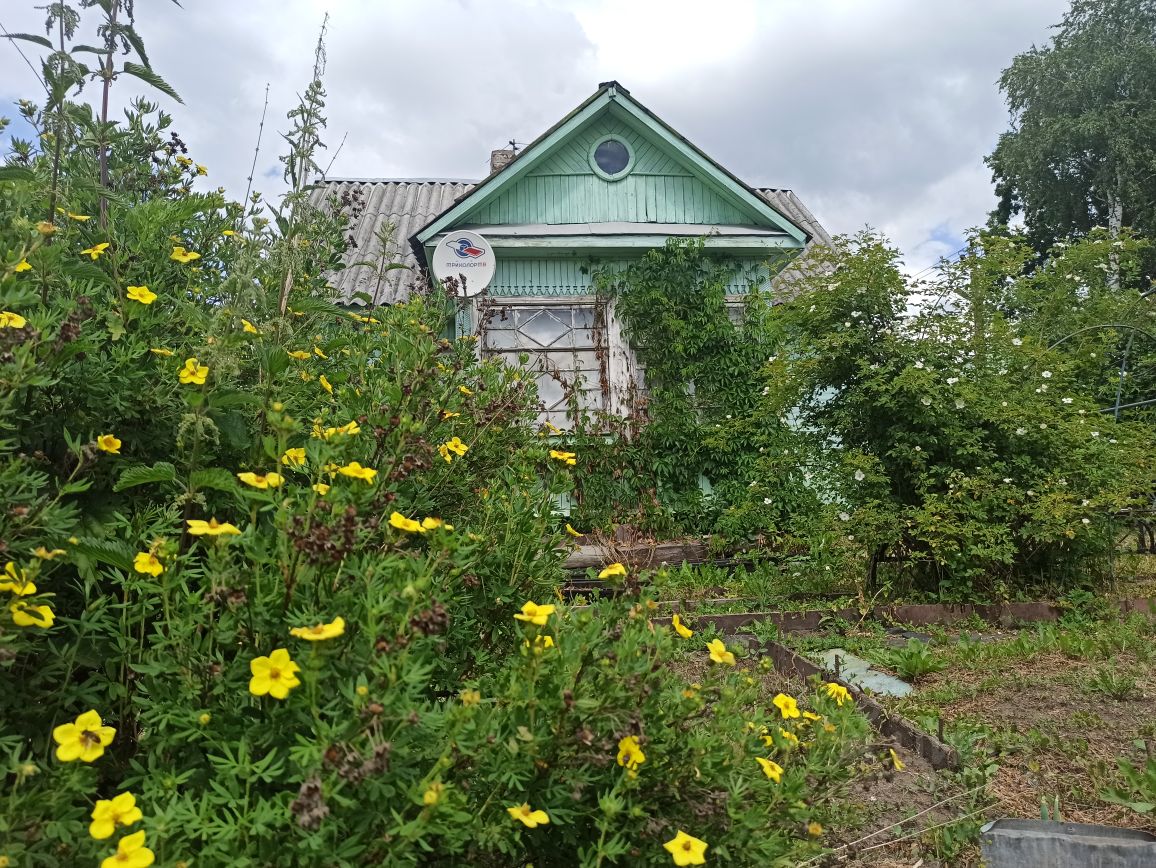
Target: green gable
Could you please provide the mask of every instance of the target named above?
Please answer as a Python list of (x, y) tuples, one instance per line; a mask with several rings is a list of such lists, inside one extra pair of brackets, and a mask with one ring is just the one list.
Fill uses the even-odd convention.
[[(615, 82), (607, 82), (594, 95), (529, 146), (509, 165), (487, 178), (412, 237), (414, 249), (427, 251), (442, 233), (469, 226), (483, 232), (495, 248), (533, 248), (539, 251), (604, 247), (606, 251), (657, 247), (669, 235), (708, 235), (712, 245), (727, 248), (734, 254), (756, 255), (763, 251), (803, 248), (809, 239), (807, 232), (647, 110)], [(592, 157), (594, 146), (610, 135), (626, 145), (630, 152), (629, 168), (612, 178), (594, 167)], [(523, 231), (503, 231), (504, 227), (521, 227)]]
[[(719, 193), (711, 183), (696, 175), (691, 166), (661, 140), (609, 109), (559, 143), (519, 179), (488, 202), (467, 214), (463, 220), (472, 224), (564, 224), (612, 222), (768, 226), (770, 222), (750, 209), (743, 209)], [(591, 147), (609, 135), (627, 143), (635, 156), (630, 173), (620, 180), (608, 181), (596, 174), (590, 160)]]

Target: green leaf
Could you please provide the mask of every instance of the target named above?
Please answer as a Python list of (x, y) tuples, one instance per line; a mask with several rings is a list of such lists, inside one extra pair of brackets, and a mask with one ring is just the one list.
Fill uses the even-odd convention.
[(81, 539), (73, 548), (76, 553), (91, 560), (110, 565), (126, 571), (131, 570), (134, 554), (133, 550), (125, 544), (112, 540)]
[(151, 70), (151, 63), (149, 59), (142, 40), (135, 30), (133, 26), (125, 24), (119, 26), (118, 30), (127, 40), (132, 46), (137, 53), (145, 67)]
[(10, 39), (18, 39), (35, 43), (51, 50), (55, 50), (53, 44), (45, 37), (36, 34), (20, 33), (3, 34)]
[(156, 483), (171, 483), (176, 481), (176, 467), (169, 462), (158, 462), (152, 466), (144, 465), (131, 466), (122, 472), (114, 487), (114, 491), (120, 492), (129, 488), (145, 484)]
[(14, 166), (4, 166), (0, 168), (0, 182), (29, 182), (35, 180), (35, 175), (32, 170), (24, 167)]
[(193, 472), (190, 476), (190, 485), (197, 489), (209, 489), (232, 493), (237, 491), (236, 479), (231, 472), (222, 468), (207, 468)]
[(139, 78), (158, 90), (168, 95), (179, 103), (183, 105), (183, 101), (174, 89), (160, 76), (149, 68), (126, 60), (122, 72)]

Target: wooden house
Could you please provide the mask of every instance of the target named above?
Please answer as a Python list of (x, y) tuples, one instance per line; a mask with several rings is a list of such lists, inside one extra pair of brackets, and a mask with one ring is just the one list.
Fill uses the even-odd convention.
[(737, 264), (732, 294), (737, 301), (755, 280), (778, 292), (789, 292), (789, 273), (782, 265), (811, 243), (829, 243), (830, 237), (791, 190), (749, 187), (658, 118), (619, 84), (612, 80), (520, 152), (493, 151), (490, 176), (480, 181), (440, 179), (326, 179), (312, 193), (317, 204), (353, 203), (349, 262), (397, 262), (408, 268), (387, 270), (364, 264), (345, 269), (333, 279), (340, 301), (349, 304), (386, 304), (401, 300), (444, 243), (459, 243), (455, 234), (467, 230), (485, 239), (496, 261), (489, 286), (462, 304), (455, 326), (459, 334), (476, 333), (481, 354), (517, 364), (524, 355), (535, 373), (546, 420), (565, 428), (567, 395), (577, 388), (583, 407), (625, 415), (643, 379), (611, 303), (595, 296), (590, 277), (595, 268), (620, 266), (675, 237), (704, 238), (705, 246)]

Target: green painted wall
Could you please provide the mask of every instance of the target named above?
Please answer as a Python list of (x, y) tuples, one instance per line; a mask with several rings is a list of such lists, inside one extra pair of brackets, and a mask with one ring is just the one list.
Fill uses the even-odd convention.
[[(530, 259), (499, 258), (494, 279), (487, 291), (488, 295), (496, 297), (527, 296), (560, 296), (589, 294), (591, 290), (590, 265), (588, 258), (569, 257)], [(754, 276), (765, 282), (770, 276), (765, 259), (742, 259), (740, 273), (733, 278), (728, 288), (728, 293), (738, 295), (747, 292), (750, 277)], [(623, 267), (626, 261), (610, 261), (610, 267)]]
[[(483, 224), (545, 223), (550, 224), (623, 221), (688, 224), (763, 225), (763, 220), (741, 209), (692, 174), (674, 154), (642, 132), (612, 114), (602, 114), (565, 141), (534, 170), (469, 217), (469, 222)], [(606, 181), (594, 173), (587, 158), (592, 143), (612, 132), (629, 143), (635, 154), (634, 168), (624, 179)]]

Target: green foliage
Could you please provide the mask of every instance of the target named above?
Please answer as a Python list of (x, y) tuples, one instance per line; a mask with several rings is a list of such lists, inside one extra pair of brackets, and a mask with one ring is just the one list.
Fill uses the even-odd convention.
[(1142, 814), (1149, 814), (1156, 810), (1156, 759), (1149, 756), (1143, 767), (1139, 767), (1124, 757), (1117, 761), (1119, 770), (1127, 788), (1115, 788), (1101, 793), (1100, 797), (1106, 801), (1122, 805)]
[[(1082, 262), (1097, 254), (1102, 264), (1115, 248), (1090, 239), (1065, 250), (1052, 269), (1025, 278), (1020, 275), (1027, 252), (1008, 238), (974, 238), (970, 253), (945, 272), (942, 292), (952, 299), (953, 311), (930, 310), (914, 318), (905, 317), (908, 288), (896, 265), (897, 253), (874, 236), (862, 235), (814, 255), (810, 279), (796, 299), (773, 309), (785, 341), (784, 351), (763, 370), (768, 393), (761, 412), (769, 418), (793, 419), (808, 448), (777, 460), (811, 465), (805, 479), (830, 502), (825, 515), (828, 543), (865, 574), (870, 589), (887, 580), (952, 599), (1014, 592), (1032, 584), (1086, 581), (1090, 570), (1105, 569), (1127, 511), (1148, 504), (1153, 476), (1147, 426), (1118, 423), (1100, 413), (1075, 360), (1031, 337), (1031, 321), (1023, 333), (1003, 314), (1003, 302), (1027, 280), (1036, 292), (1066, 292), (1065, 258)], [(901, 563), (903, 570), (886, 572), (888, 559)]]
[[(790, 437), (781, 425), (770, 426), (756, 414), (762, 385), (752, 374), (773, 350), (774, 336), (766, 327), (771, 302), (765, 286), (767, 274), (747, 273), (748, 291), (739, 299), (727, 297), (738, 265), (706, 249), (703, 239), (673, 239), (622, 269), (604, 269), (595, 273), (594, 283), (602, 297), (612, 300), (645, 378), (645, 394), (633, 395), (637, 416), (629, 419), (581, 418), (572, 440), (583, 461), (576, 483), (577, 522), (584, 526), (602, 527), (613, 521), (629, 521), (657, 533), (705, 532), (717, 527), (733, 540), (773, 534), (788, 513), (800, 514), (813, 507), (813, 498), (790, 478), (767, 480), (759, 471), (759, 456), (751, 447), (752, 438)], [(761, 509), (745, 505), (752, 484), (766, 500)], [(784, 263), (773, 260), (768, 267), (776, 272)]]
[(884, 655), (885, 664), (894, 669), (903, 679), (915, 682), (925, 676), (942, 670), (946, 666), (931, 649), (930, 645), (917, 639), (909, 639), (904, 647), (892, 650)]
[[(523, 604), (557, 599), (563, 553), (550, 508), (573, 484), (535, 428), (535, 394), (520, 373), (477, 358), (470, 342), (443, 339), (448, 301), (437, 291), (368, 312), (333, 305), (325, 275), (341, 261), (344, 219), (312, 208), (299, 192), (277, 206), (193, 191), (201, 172), (158, 110), (141, 102), (125, 123), (91, 133), (88, 108), (66, 101), (21, 109), (45, 137), (14, 145), (13, 170), (0, 173), (0, 547), (0, 695), (5, 696), (0, 858), (42, 868), (93, 863), (112, 854), (116, 840), (89, 836), (89, 822), (99, 802), (130, 791), (144, 816), (114, 834), (143, 830), (159, 864), (254, 866), (420, 864), (666, 865), (663, 846), (680, 828), (708, 842), (712, 858), (761, 864), (796, 864), (823, 850), (805, 825), (830, 822), (867, 749), (867, 722), (817, 689), (799, 699), (824, 720), (780, 721), (759, 680), (743, 667), (709, 664), (704, 649), (650, 623), (653, 600), (635, 597), (518, 620)], [(292, 177), (308, 175), (322, 122), (320, 64), (290, 140)], [(57, 752), (73, 721), (92, 709), (113, 730), (99, 754), (77, 762)], [(530, 829), (510, 813), (524, 804), (547, 813), (549, 824)], [(618, 759), (629, 737), (646, 756), (635, 770)], [(770, 781), (755, 757), (778, 761), (783, 780)], [(107, 142), (106, 184), (91, 145)], [(791, 730), (805, 747), (769, 732)]]
[(1134, 695), (1137, 689), (1137, 680), (1125, 672), (1121, 672), (1111, 667), (1096, 669), (1087, 679), (1086, 685), (1088, 690), (1118, 701), (1123, 701)]
[(1022, 212), (1032, 246), (1043, 257), (1055, 242), (1088, 233), (1092, 228), (1129, 226), (1150, 237), (1156, 230), (1156, 183), (1150, 170), (1156, 156), (1156, 5), (1149, 0), (1074, 0), (1047, 46), (1033, 48), (1017, 56), (999, 80), (1012, 116), (1012, 124), (988, 159), (1002, 201), (992, 220), (1005, 226), (1013, 215)]

